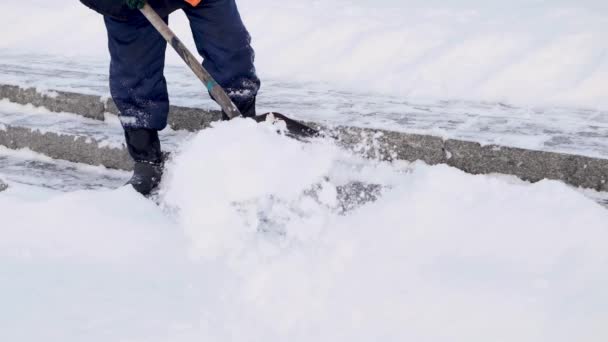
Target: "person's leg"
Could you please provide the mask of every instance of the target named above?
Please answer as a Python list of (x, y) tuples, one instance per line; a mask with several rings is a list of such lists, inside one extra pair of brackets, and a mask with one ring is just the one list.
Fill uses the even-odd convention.
[(129, 182), (137, 191), (145, 195), (149, 194), (159, 184), (162, 174), (162, 157), (158, 131), (166, 127), (169, 104), (166, 82), (163, 74), (165, 58), (166, 42), (162, 37), (140, 13), (133, 13), (126, 22), (104, 17), (108, 34), (108, 44), (111, 57), (110, 72), (110, 89), (112, 97), (119, 110), (119, 114), (125, 133), (126, 143), (129, 152), (135, 163), (134, 175)]
[(225, 90), (244, 116), (255, 116), (255, 101), (260, 85), (260, 81), (256, 74), (254, 63), (255, 54), (251, 45), (251, 38), (241, 19), (235, 0), (205, 0), (196, 7), (186, 6), (184, 10), (189, 20), (198, 52), (204, 59), (203, 65), (215, 79)]
[(125, 128), (141, 128), (157, 130), (163, 130), (166, 126), (169, 104), (166, 82), (163, 72), (164, 70), (166, 43), (162, 37), (146, 19), (141, 13), (136, 13), (127, 21), (119, 21), (105, 16), (105, 21), (108, 34), (108, 44), (111, 57), (110, 72), (110, 90), (112, 97), (120, 112), (121, 122)]

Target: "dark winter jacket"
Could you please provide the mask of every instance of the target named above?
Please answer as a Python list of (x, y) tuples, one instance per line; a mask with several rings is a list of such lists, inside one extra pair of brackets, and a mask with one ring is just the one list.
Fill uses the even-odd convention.
[[(80, 0), (83, 4), (99, 13), (113, 18), (119, 20), (127, 20), (131, 16), (138, 12), (129, 8), (124, 1), (116, 0)], [(149, 5), (154, 8), (161, 17), (165, 17), (171, 13), (186, 6), (196, 6), (201, 0), (148, 0)]]

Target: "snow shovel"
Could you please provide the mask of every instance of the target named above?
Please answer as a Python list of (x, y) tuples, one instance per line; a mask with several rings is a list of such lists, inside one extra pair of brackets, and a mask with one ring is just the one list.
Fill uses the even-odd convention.
[[(140, 10), (142, 13), (163, 37), (174, 49), (177, 53), (203, 83), (213, 98), (220, 106), (226, 115), (231, 119), (242, 116), (242, 114), (223, 89), (213, 78), (197, 59), (187, 48), (162, 19), (151, 6), (146, 3)], [(297, 137), (312, 137), (320, 134), (317, 130), (278, 113), (268, 113), (252, 118), (258, 122), (263, 122), (269, 120), (273, 121), (278, 120), (285, 122), (288, 134)]]

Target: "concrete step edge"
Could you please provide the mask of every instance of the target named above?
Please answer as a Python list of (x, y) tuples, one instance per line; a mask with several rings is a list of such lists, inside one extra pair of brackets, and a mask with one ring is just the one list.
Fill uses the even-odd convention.
[(114, 148), (105, 146), (95, 139), (90, 137), (50, 132), (42, 132), (38, 130), (25, 127), (6, 125), (0, 126), (0, 145), (4, 146), (11, 149), (28, 149), (55, 159), (60, 159), (78, 163), (93, 165), (100, 165), (109, 168), (116, 169), (131, 170), (134, 165), (125, 147), (119, 148)]
[[(41, 92), (32, 87), (28, 88), (24, 88), (14, 85), (0, 84), (0, 99), (8, 99), (12, 102), (20, 104), (29, 104), (46, 108), (53, 112), (62, 112), (73, 113), (87, 118), (104, 121), (104, 113), (118, 114), (118, 110), (112, 99), (105, 98), (100, 96), (53, 90)], [(218, 121), (221, 117), (221, 112), (197, 108), (193, 108), (176, 106), (170, 106), (168, 125), (175, 130), (181, 130), (196, 131), (209, 126), (211, 122)]]

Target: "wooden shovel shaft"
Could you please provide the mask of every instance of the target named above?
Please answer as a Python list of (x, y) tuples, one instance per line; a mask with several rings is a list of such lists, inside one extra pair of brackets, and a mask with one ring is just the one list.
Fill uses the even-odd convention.
[(214, 99), (230, 119), (241, 116), (241, 113), (224, 90), (213, 78), (205, 68), (201, 65), (197, 59), (186, 47), (156, 12), (154, 9), (147, 4), (139, 11), (143, 12), (142, 13), (163, 37), (174, 49), (196, 75), (203, 83)]

